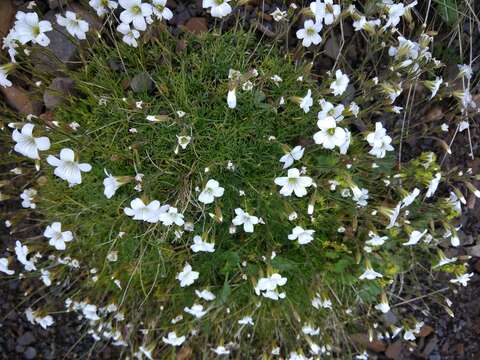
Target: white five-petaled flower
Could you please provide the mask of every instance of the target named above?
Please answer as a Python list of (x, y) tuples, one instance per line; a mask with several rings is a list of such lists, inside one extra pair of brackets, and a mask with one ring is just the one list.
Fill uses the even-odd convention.
[(304, 197), (307, 193), (306, 188), (312, 186), (313, 182), (312, 178), (305, 176), (300, 176), (300, 171), (296, 168), (289, 169), (286, 177), (278, 177), (273, 181), (278, 185), (283, 187), (280, 190), (280, 194), (284, 196), (290, 196), (293, 192), (298, 197)]
[(188, 263), (186, 263), (181, 272), (176, 275), (176, 279), (179, 280), (181, 288), (182, 287), (184, 287), (192, 285), (199, 277), (199, 272), (193, 271), (191, 265)]
[(164, 212), (161, 213), (159, 219), (162, 223), (162, 224), (166, 226), (170, 226), (174, 224), (181, 226), (185, 223), (183, 214), (179, 213), (178, 214), (178, 209), (174, 207), (170, 207), (169, 206), (168, 211)]
[(7, 258), (0, 258), (0, 272), (2, 272), (8, 275), (12, 275), (16, 272), (13, 270), (8, 269), (9, 263)]
[(230, 354), (230, 350), (229, 350), (223, 346), (218, 346), (215, 348), (210, 349), (215, 353), (220, 356), (223, 355), (228, 355)]
[(96, 321), (100, 319), (100, 318), (97, 313), (97, 306), (92, 304), (86, 304), (82, 306), (82, 312), (85, 318), (92, 321)]
[(415, 230), (410, 234), (408, 242), (401, 244), (404, 246), (411, 246), (416, 245), (427, 232), (428, 231), (427, 229), (422, 232)]
[(114, 10), (118, 7), (118, 3), (116, 1), (108, 0), (89, 0), (89, 5), (96, 11), (97, 15), (101, 17), (101, 16), (105, 15), (108, 11), (109, 10)]
[(27, 208), (35, 209), (36, 205), (34, 201), (36, 194), (37, 196), (37, 191), (32, 188), (28, 188), (30, 189), (25, 189), (20, 196), (21, 200), (22, 198), (22, 204), (21, 202), (22, 207)]
[(291, 151), (281, 157), (280, 160), (284, 165), (283, 164), (283, 169), (286, 169), (290, 167), (294, 162), (294, 160), (300, 160), (303, 156), (305, 148), (301, 146), (295, 146)]
[(169, 205), (165, 205), (161, 206), (158, 200), (151, 201), (147, 206), (142, 199), (136, 198), (130, 202), (130, 207), (124, 208), (124, 213), (129, 216), (133, 217), (134, 220), (140, 220), (152, 223), (155, 223), (159, 221), (159, 217), (169, 209)]
[(185, 341), (186, 337), (184, 336), (180, 336), (179, 338), (175, 332), (169, 332), (167, 336), (162, 338), (163, 342), (169, 345), (174, 346), (179, 346)]
[(50, 149), (50, 140), (46, 137), (35, 137), (32, 135), (34, 124), (28, 123), (22, 127), (21, 132), (15, 129), (12, 134), (12, 138), (16, 143), (14, 150), (19, 153), (30, 158), (35, 160), (40, 159), (38, 151), (44, 151)]
[(82, 181), (81, 172), (89, 172), (92, 168), (90, 164), (84, 163), (78, 163), (78, 161), (75, 161), (75, 155), (72, 149), (67, 148), (63, 148), (60, 152), (60, 159), (54, 156), (50, 155), (47, 157), (47, 161), (50, 165), (55, 167), (54, 174), (64, 180), (68, 182), (70, 187), (81, 183)]
[(292, 229), (292, 233), (288, 235), (288, 239), (291, 240), (297, 240), (300, 245), (302, 245), (310, 243), (313, 239), (313, 234), (316, 232), (313, 230), (303, 229), (302, 227), (298, 226), (297, 226)]
[(377, 278), (382, 278), (383, 276), (382, 274), (375, 271), (369, 266), (367, 266), (366, 269), (362, 275), (360, 275), (359, 279), (362, 280), (366, 279), (369, 280), (374, 280)]
[(383, 313), (384, 314), (388, 313), (390, 310), (390, 306), (388, 302), (383, 302), (382, 300), (382, 302), (376, 305), (375, 304), (375, 309)]
[(216, 297), (213, 293), (206, 289), (201, 290), (203, 291), (195, 290), (195, 293), (198, 297), (207, 301), (213, 301)]
[(465, 287), (466, 287), (471, 278), (474, 274), (473, 272), (471, 273), (467, 273), (460, 275), (455, 278), (450, 280), (451, 283), (455, 283), (463, 285)]
[(323, 21), (325, 25), (329, 25), (333, 23), (338, 16), (340, 15), (341, 9), (340, 5), (336, 4), (333, 4), (333, 0), (325, 0), (323, 1), (319, 0), (311, 2), (310, 7), (311, 11), (314, 13), (316, 21), (320, 23)]
[(428, 186), (427, 192), (425, 196), (428, 198), (432, 197), (435, 193), (437, 189), (441, 179), (441, 173), (439, 172), (438, 174), (437, 172), (430, 182)]
[(62, 226), (60, 222), (53, 222), (52, 224), (47, 226), (43, 234), (45, 237), (49, 238), (49, 245), (54, 246), (58, 250), (65, 250), (66, 246), (65, 242), (69, 242), (73, 240), (73, 235), (71, 231), (66, 231), (62, 232), (61, 226)]
[(17, 240), (16, 242), (15, 251), (16, 256), (18, 261), (23, 265), (26, 271), (35, 271), (36, 267), (34, 261), (35, 261), (35, 257), (34, 257), (30, 260), (27, 259), (27, 255), (29, 254), (29, 250), (27, 246), (23, 245), (22, 244), (21, 242)]
[(186, 307), (185, 306), (184, 311), (192, 315), (198, 319), (204, 316), (207, 312), (207, 310), (204, 310), (204, 309), (203, 305), (197, 304), (195, 304), (190, 307)]
[(232, 7), (227, 3), (231, 0), (203, 0), (202, 3), (202, 7), (206, 9), (210, 8), (210, 12), (213, 17), (221, 18), (226, 16), (232, 12)]
[(345, 108), (346, 107), (342, 104), (334, 105), (330, 102), (325, 100), (326, 99), (322, 99), (318, 101), (322, 109), (318, 114), (317, 113), (318, 120), (324, 119), (328, 117), (332, 117), (338, 122), (342, 121), (344, 119), (343, 112)]
[(211, 253), (215, 251), (215, 247), (214, 249), (215, 244), (206, 242), (198, 235), (195, 235), (193, 239), (194, 244), (193, 244), (189, 247), (191, 248), (193, 252), (197, 253), (198, 252), (209, 252)]
[(244, 231), (250, 233), (254, 232), (254, 225), (258, 224), (259, 222), (259, 218), (255, 216), (250, 215), (246, 212), (244, 211), (240, 208), (236, 208), (235, 211), (236, 216), (232, 221), (232, 223), (236, 226), (238, 226), (243, 224)]
[(0, 68), (0, 86), (5, 87), (10, 87), (12, 86), (12, 82), (7, 78), (8, 72), (8, 65), (1, 65)]
[(317, 125), (319, 128), (321, 130), (314, 134), (313, 138), (316, 144), (322, 145), (326, 149), (334, 149), (336, 146), (341, 147), (348, 139), (347, 133), (344, 128), (338, 127), (335, 118), (328, 116), (324, 118), (317, 121)]
[(42, 46), (49, 46), (50, 40), (45, 33), (52, 30), (52, 26), (50, 22), (45, 20), (40, 22), (37, 13), (25, 13), (20, 11), (16, 13), (16, 21), (14, 25), (15, 33), (15, 37), (21, 44), (25, 44), (31, 41), (32, 43), (41, 45)]
[(261, 295), (272, 300), (276, 300), (285, 298), (286, 294), (284, 292), (278, 294), (277, 287), (285, 285), (287, 281), (287, 277), (282, 277), (279, 273), (275, 273), (268, 277), (264, 277), (259, 279), (254, 289), (256, 294), (257, 295)]
[(367, 245), (372, 246), (379, 246), (383, 245), (388, 238), (387, 236), (380, 236), (372, 232), (370, 232), (369, 235), (370, 239), (365, 242)]
[(66, 28), (67, 32), (71, 35), (81, 40), (86, 38), (86, 34), (89, 29), (89, 23), (79, 18), (74, 12), (70, 11), (66, 11), (65, 16), (58, 14), (56, 15), (57, 23), (62, 26)]
[(219, 182), (213, 179), (209, 179), (206, 184), (205, 187), (200, 194), (198, 200), (203, 203), (205, 204), (209, 204), (213, 203), (215, 198), (217, 197), (218, 198), (223, 196), (224, 192), (224, 188), (219, 186)]
[(142, 3), (142, 0), (119, 0), (120, 6), (126, 10), (121, 12), (120, 17), (121, 22), (128, 24), (133, 23), (134, 28), (141, 31), (145, 31), (147, 24), (145, 18), (151, 16), (153, 12), (152, 5), (148, 3)]
[(304, 23), (304, 27), (296, 32), (297, 38), (302, 40), (302, 44), (304, 47), (308, 47), (312, 45), (312, 44), (317, 45), (322, 41), (322, 39), (319, 33), (322, 28), (321, 22), (315, 22), (312, 20), (306, 20)]
[(369, 152), (369, 154), (374, 155), (378, 158), (382, 158), (386, 156), (386, 151), (393, 151), (394, 149), (391, 144), (392, 138), (386, 134), (386, 130), (380, 122), (376, 122), (375, 127), (375, 132), (372, 132), (367, 135), (366, 139), (369, 144), (373, 148)]
[(416, 188), (414, 190), (402, 199), (402, 208), (404, 207), (408, 207), (409, 205), (413, 203), (420, 193), (420, 189)]
[(349, 83), (349, 79), (347, 75), (343, 73), (339, 68), (335, 73), (335, 79), (330, 85), (330, 90), (331, 88), (333, 94), (336, 96), (342, 95), (345, 91), (346, 90)]
[(252, 317), (248, 316), (246, 316), (239, 320), (238, 319), (238, 324), (243, 325), (248, 325), (252, 326), (254, 325), (254, 321), (253, 321)]
[(162, 19), (168, 20), (172, 19), (173, 15), (172, 11), (168, 8), (166, 6), (167, 0), (152, 0), (152, 6), (153, 14), (160, 20), (164, 20)]
[(137, 39), (140, 37), (140, 33), (137, 29), (132, 29), (129, 24), (124, 23), (120, 23), (117, 28), (117, 32), (118, 30), (123, 36), (122, 40), (128, 45), (132, 46), (133, 47), (137, 47), (138, 45)]
[(302, 109), (303, 109), (305, 113), (308, 113), (310, 110), (310, 108), (313, 104), (313, 100), (311, 95), (311, 91), (309, 88), (305, 97), (301, 98), (300, 104), (299, 104)]
[(112, 176), (110, 173), (109, 174), (105, 168), (104, 171), (107, 176), (103, 181), (104, 189), (104, 195), (109, 199), (113, 197), (116, 191), (123, 183), (119, 181), (119, 177)]

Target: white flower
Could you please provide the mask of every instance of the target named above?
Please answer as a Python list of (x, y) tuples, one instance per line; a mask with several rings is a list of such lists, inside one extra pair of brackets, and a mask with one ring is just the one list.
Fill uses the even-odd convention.
[(0, 258), (0, 272), (2, 272), (8, 275), (12, 275), (16, 272), (13, 270), (8, 269), (9, 263), (7, 258)]
[(289, 167), (293, 164), (294, 160), (299, 160), (303, 157), (304, 151), (305, 149), (301, 146), (296, 146), (288, 153), (284, 155), (280, 158), (280, 162), (284, 163), (283, 168), (284, 169), (288, 168)]
[(16, 21), (14, 25), (15, 31), (15, 38), (23, 45), (31, 41), (32, 43), (41, 45), (42, 46), (49, 46), (50, 40), (45, 34), (45, 32), (52, 31), (52, 24), (48, 21), (39, 21), (37, 13), (25, 13), (20, 11), (16, 13)]
[(319, 33), (322, 28), (321, 22), (316, 22), (316, 23), (312, 20), (306, 20), (304, 23), (304, 28), (298, 30), (296, 33), (297, 38), (302, 40), (302, 44), (304, 47), (308, 47), (312, 45), (312, 44), (317, 45), (322, 41), (322, 39)]
[(78, 162), (74, 160), (75, 156), (74, 151), (68, 148), (63, 148), (60, 152), (60, 159), (54, 156), (50, 155), (47, 157), (47, 161), (50, 165), (55, 167), (54, 174), (62, 179), (67, 181), (71, 187), (77, 184), (81, 184), (82, 180), (81, 176), (81, 172), (89, 172), (92, 168), (90, 164), (84, 163), (79, 164)]
[(402, 204), (401, 208), (406, 207), (413, 203), (420, 193), (420, 189), (416, 188), (412, 191), (412, 192), (407, 195), (403, 200), (402, 198)]
[(300, 354), (296, 352), (291, 352), (289, 355), (289, 356), (288, 360), (312, 360), (312, 358), (308, 358), (302, 354)]
[(103, 181), (104, 189), (104, 195), (109, 199), (113, 197), (116, 191), (120, 186), (124, 184), (125, 183), (120, 180), (122, 178), (118, 177), (115, 177), (108, 173), (106, 169), (104, 169), (104, 171), (107, 176)]
[(236, 90), (235, 88), (228, 90), (227, 99), (227, 104), (230, 109), (232, 109), (236, 108), (237, 103), (236, 96)]
[(170, 207), (169, 206), (168, 211), (164, 212), (161, 213), (159, 218), (163, 225), (168, 226), (170, 226), (175, 223), (176, 225), (181, 226), (185, 223), (183, 214), (178, 213), (178, 209), (174, 207)]
[(370, 233), (369, 234), (370, 238), (371, 239), (365, 242), (367, 245), (374, 246), (379, 246), (383, 245), (388, 238), (387, 236), (383, 236), (381, 237), (376, 234), (372, 232)]
[(344, 129), (345, 131), (346, 137), (344, 143), (339, 146), (339, 150), (340, 154), (345, 155), (347, 152), (350, 145), (351, 139), (351, 133), (348, 129)]
[(184, 336), (182, 336), (178, 337), (175, 332), (169, 332), (166, 339), (165, 337), (162, 338), (163, 342), (172, 346), (179, 346), (185, 341), (186, 337)]
[(302, 245), (310, 243), (313, 239), (313, 234), (316, 232), (313, 230), (305, 230), (301, 227), (300, 226), (296, 226), (296, 227), (292, 229), (292, 233), (288, 235), (288, 239), (291, 240), (297, 240), (298, 238), (298, 242), (301, 246)]
[(317, 295), (311, 302), (312, 306), (316, 309), (324, 308), (327, 309), (332, 309), (332, 303), (330, 299), (325, 298), (323, 299), (318, 296), (318, 293)]
[(238, 321), (238, 324), (243, 325), (248, 325), (253, 326), (254, 324), (252, 317), (248, 316), (246, 316), (244, 317)]
[(30, 189), (25, 189), (20, 196), (21, 200), (22, 198), (22, 204), (21, 202), (22, 207), (27, 208), (35, 209), (36, 208), (36, 204), (34, 203), (34, 199), (37, 194), (36, 190), (32, 188), (28, 188)]
[(318, 335), (320, 334), (320, 330), (319, 328), (315, 328), (310, 325), (306, 325), (302, 327), (302, 332), (307, 335), (314, 336)]
[(86, 319), (93, 321), (96, 321), (100, 319), (100, 318), (97, 313), (97, 306), (92, 304), (85, 304), (82, 308), (82, 312)]
[(310, 111), (310, 108), (313, 104), (313, 100), (311, 95), (311, 91), (312, 90), (308, 89), (307, 94), (306, 93), (305, 97), (301, 98), (299, 106), (304, 110), (305, 113), (307, 113)]
[(202, 3), (202, 7), (206, 9), (210, 8), (211, 16), (219, 18), (221, 18), (226, 16), (232, 12), (231, 6), (227, 3), (231, 0), (203, 0)]
[(342, 73), (341, 69), (337, 69), (335, 74), (336, 78), (330, 85), (330, 89), (331, 89), (333, 94), (336, 96), (342, 95), (345, 91), (346, 90), (349, 83), (349, 79), (347, 75)]
[(232, 223), (236, 226), (242, 225), (243, 224), (244, 231), (250, 233), (254, 232), (254, 225), (258, 224), (259, 222), (259, 218), (255, 216), (250, 215), (246, 212), (245, 212), (240, 208), (236, 208), (235, 211), (236, 216), (232, 221)]
[(34, 312), (29, 308), (25, 311), (27, 318), (31, 323), (36, 323), (42, 327), (43, 329), (47, 329), (50, 326), (54, 324), (53, 316), (49, 315), (42, 317), (40, 317)]
[(61, 222), (55, 222), (47, 226), (43, 234), (47, 238), (49, 238), (49, 245), (54, 246), (58, 250), (65, 250), (66, 246), (65, 242), (69, 242), (73, 240), (73, 235), (71, 231), (67, 231), (61, 232)]
[(311, 186), (313, 184), (313, 180), (307, 176), (300, 176), (300, 172), (297, 168), (292, 168), (288, 170), (287, 177), (278, 177), (273, 181), (278, 185), (283, 187), (280, 190), (280, 194), (284, 196), (291, 196), (293, 191), (297, 197), (301, 197), (306, 196), (307, 192), (306, 188)]
[(8, 66), (6, 65), (1, 65), (0, 68), (0, 86), (5, 87), (10, 87), (12, 86), (12, 82), (11, 81), (7, 79), (8, 72), (7, 70)]
[(450, 280), (451, 283), (455, 283), (463, 285), (465, 287), (466, 287), (471, 277), (475, 274), (473, 273), (467, 273), (460, 275), (455, 278)]
[(219, 186), (219, 182), (213, 179), (209, 179), (204, 189), (200, 194), (198, 200), (203, 203), (206, 204), (210, 204), (214, 202), (215, 197), (222, 197), (224, 193), (224, 188)]
[(274, 21), (279, 22), (283, 20), (286, 20), (287, 16), (287, 11), (283, 11), (281, 10), (277, 7), (270, 15), (273, 17)]
[(382, 278), (383, 276), (382, 274), (375, 271), (369, 266), (368, 265), (366, 269), (364, 272), (359, 278), (361, 280), (367, 279), (368, 280), (373, 280), (377, 278)]
[(256, 295), (261, 295), (265, 297), (269, 298), (273, 300), (277, 300), (280, 298), (285, 298), (285, 293), (278, 294), (277, 287), (285, 285), (287, 281), (287, 277), (282, 277), (279, 273), (275, 273), (268, 277), (264, 277), (259, 279), (257, 284), (254, 288)]
[(166, 7), (167, 0), (152, 0), (153, 12), (154, 15), (160, 20), (164, 19), (168, 20), (172, 19), (173, 15), (172, 11)]
[(208, 311), (204, 310), (203, 305), (197, 304), (195, 304), (190, 307), (186, 307), (185, 306), (184, 311), (192, 315), (198, 319), (204, 316), (207, 312)]
[(214, 246), (216, 245), (213, 243), (204, 242), (201, 236), (196, 235), (193, 239), (194, 243), (189, 247), (191, 248), (193, 252), (197, 253), (198, 252), (209, 252), (211, 253), (215, 251)]
[(52, 283), (50, 277), (50, 272), (47, 270), (41, 269), (41, 279), (45, 286), (51, 286)]
[(374, 155), (378, 158), (384, 158), (386, 154), (386, 151), (392, 151), (395, 149), (391, 146), (392, 138), (386, 134), (386, 130), (380, 122), (376, 122), (375, 127), (375, 132), (372, 132), (367, 135), (366, 139), (369, 144), (373, 148), (369, 152), (369, 154)]
[(389, 211), (390, 212), (389, 217), (389, 225), (385, 228), (388, 229), (389, 229), (395, 226), (396, 222), (397, 219), (400, 213), (401, 206), (401, 202), (397, 204), (397, 205), (395, 208)]
[(326, 149), (332, 149), (336, 146), (341, 147), (347, 140), (347, 134), (344, 128), (338, 127), (336, 121), (333, 117), (329, 116), (322, 119), (317, 120), (317, 126), (319, 127), (320, 131), (314, 134), (313, 138), (316, 144), (322, 145)]
[(394, 28), (397, 26), (400, 21), (400, 18), (405, 14), (406, 10), (410, 8), (415, 6), (417, 3), (417, 1), (413, 1), (413, 2), (406, 6), (402, 3), (394, 4), (385, 4), (388, 8), (388, 15), (389, 17), (387, 22), (384, 27), (385, 28), (391, 27)]
[(160, 206), (160, 202), (156, 200), (152, 201), (147, 205), (140, 198), (136, 198), (130, 202), (130, 208), (124, 208), (124, 212), (127, 216), (131, 216), (135, 220), (140, 220), (152, 223), (155, 223), (159, 221), (159, 217), (169, 209), (169, 205)]
[(411, 246), (416, 245), (427, 232), (428, 231), (427, 229), (422, 232), (417, 231), (417, 230), (412, 231), (412, 233), (410, 234), (408, 242), (401, 244), (404, 246)]
[(358, 206), (363, 207), (368, 205), (367, 201), (369, 197), (368, 193), (369, 193), (368, 189), (362, 188), (361, 190), (360, 188), (356, 186), (352, 186), (351, 189), (353, 194), (352, 198), (356, 203)]
[(443, 83), (443, 79), (440, 77), (436, 77), (434, 81), (428, 82), (426, 82), (431, 92), (430, 100), (431, 99), (437, 94), (437, 93), (440, 88), (441, 84)]
[(230, 351), (223, 346), (218, 346), (215, 348), (210, 349), (215, 353), (220, 356), (221, 355), (226, 355), (230, 354)]
[(16, 143), (14, 150), (19, 153), (25, 156), (35, 160), (40, 159), (38, 151), (44, 151), (50, 149), (50, 140), (46, 137), (35, 137), (32, 135), (34, 124), (28, 123), (22, 127), (21, 132), (15, 129), (12, 134), (12, 138)]
[(339, 122), (344, 119), (343, 112), (345, 108), (344, 104), (339, 104), (335, 106), (330, 102), (329, 102), (324, 99), (319, 100), (319, 102), (321, 106), (322, 109), (317, 115), (319, 121), (328, 117), (332, 117), (337, 121), (335, 122)]
[(153, 12), (152, 5), (147, 3), (142, 3), (142, 0), (119, 0), (120, 6), (126, 9), (120, 13), (120, 22), (128, 24), (133, 23), (134, 28), (138, 30), (142, 31), (146, 30), (146, 24), (145, 17), (150, 17)]
[(191, 140), (191, 138), (192, 137), (183, 135), (179, 136), (177, 134), (177, 140), (179, 145), (182, 149), (186, 149), (186, 147), (190, 144)]
[(468, 80), (470, 80), (473, 74), (473, 70), (471, 66), (466, 64), (461, 64), (457, 66), (460, 72), (459, 75), (464, 77)]
[(188, 263), (186, 263), (182, 271), (176, 275), (176, 279), (179, 280), (181, 288), (182, 287), (184, 287), (192, 285), (199, 277), (199, 272), (193, 271), (191, 265)]
[(323, 1), (319, 0), (311, 2), (310, 7), (311, 11), (314, 13), (316, 21), (321, 24), (322, 20), (325, 24), (325, 25), (329, 25), (333, 23), (338, 16), (340, 15), (341, 9), (340, 5), (336, 4), (333, 4), (333, 0), (325, 0)]
[(97, 15), (101, 17), (107, 13), (109, 9), (113, 10), (117, 8), (118, 4), (116, 1), (108, 0), (89, 0), (89, 5), (96, 11)]
[(117, 28), (117, 32), (118, 31), (123, 34), (123, 38), (122, 39), (126, 44), (131, 46), (133, 47), (137, 47), (138, 45), (137, 39), (141, 36), (139, 31), (135, 29), (131, 29), (129, 24), (124, 23), (120, 23)]
[(375, 27), (380, 25), (381, 23), (380, 19), (371, 20), (367, 21), (365, 17), (366, 16), (361, 16), (359, 19), (353, 22), (353, 26), (355, 31), (366, 30), (371, 30), (373, 31)]
[(86, 33), (89, 29), (89, 24), (85, 21), (77, 17), (75, 13), (71, 11), (66, 11), (65, 17), (59, 14), (56, 15), (57, 23), (62, 26), (64, 26), (69, 34), (80, 39), (86, 39)]
[(201, 290), (203, 291), (195, 290), (195, 293), (198, 297), (207, 301), (213, 301), (216, 297), (213, 293), (206, 289)]
[(16, 241), (15, 251), (17, 259), (24, 267), (26, 271), (35, 271), (36, 267), (34, 262), (36, 258), (32, 258), (32, 260), (27, 260), (27, 256), (29, 253), (28, 247), (24, 245), (22, 245), (20, 241)]

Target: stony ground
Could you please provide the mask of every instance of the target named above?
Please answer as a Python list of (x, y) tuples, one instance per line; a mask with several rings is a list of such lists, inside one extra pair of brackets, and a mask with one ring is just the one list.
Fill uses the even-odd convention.
[[(480, 277), (477, 276), (466, 289), (460, 289), (455, 293), (449, 293), (448, 298), (453, 302), (452, 309), (455, 317), (450, 316), (435, 296), (422, 298), (409, 302), (409, 309), (420, 318), (424, 318), (427, 325), (422, 330), (420, 339), (415, 346), (407, 345), (399, 341), (391, 343), (377, 342), (367, 344), (373, 355), (381, 359), (407, 360), (412, 359), (446, 360), (463, 359), (478, 359), (480, 354)], [(56, 325), (46, 330), (28, 323), (23, 313), (26, 307), (24, 300), (25, 282), (12, 280), (0, 282), (0, 359), (117, 359), (119, 355), (116, 349), (104, 344), (95, 344), (72, 314), (56, 315)], [(448, 256), (470, 255), (473, 272), (480, 273), (480, 203), (472, 196), (468, 199), (467, 210), (462, 219), (462, 246), (449, 252)], [(175, 15), (168, 26), (174, 35), (186, 30), (196, 33), (207, 31), (212, 24), (211, 18), (207, 18), (201, 8), (201, 1), (169, 1), (168, 6), (174, 10)], [(458, 135), (452, 147), (454, 155), (445, 159), (444, 166), (451, 168), (457, 166), (461, 169), (472, 168), (475, 173), (480, 173), (480, 160), (478, 119), (472, 119), (470, 136), (473, 141), (470, 149), (468, 133), (462, 133)], [(20, 86), (5, 89), (0, 87), (0, 101), (5, 101), (16, 111), (48, 116), (48, 110), (56, 105), (58, 99), (45, 96), (41, 99), (31, 97), (28, 88)], [(274, 37), (276, 26), (269, 14), (284, 1), (254, 1), (242, 13), (243, 21), (255, 26), (261, 36)], [(0, 0), (0, 39), (7, 33), (16, 10), (25, 10), (27, 1), (21, 0)], [(440, 107), (420, 110), (413, 119), (425, 126), (438, 127), (444, 122), (448, 122), (447, 109)], [(54, 35), (52, 39), (52, 51), (64, 62), (75, 66), (76, 48), (63, 37)], [(36, 1), (47, 18), (51, 17), (68, 3), (79, 13), (86, 14), (86, 10), (77, 1), (59, 0)], [(35, 230), (30, 230), (29, 219), (24, 219), (25, 233), (10, 234), (4, 223), (0, 224), (0, 250), (12, 245), (16, 236), (35, 235)], [(334, 38), (325, 45), (326, 55), (315, 64), (318, 69), (330, 68), (338, 51), (338, 45)], [(419, 294), (428, 294), (435, 291), (443, 295), (442, 284), (446, 283), (444, 278), (434, 283), (427, 281), (414, 284)], [(406, 156), (437, 145), (430, 141), (412, 139), (405, 145)], [(20, 203), (14, 201), (2, 202), (1, 212), (13, 216)], [(474, 34), (474, 53), (480, 53), (480, 29), (476, 28)], [(52, 64), (45, 59), (39, 58), (36, 65), (43, 69), (52, 72)], [(57, 80), (52, 87), (68, 91), (70, 87), (68, 80)], [(0, 177), (5, 177), (12, 164), (0, 169)], [(37, 293), (34, 298), (42, 302), (42, 293)], [(89, 18), (92, 26), (99, 26), (94, 18)], [(390, 123), (390, 127), (399, 128), (400, 124)], [(470, 154), (471, 150), (477, 159), (472, 160)], [(422, 313), (419, 309), (428, 309), (428, 313)], [(454, 128), (448, 135), (453, 136)], [(480, 95), (476, 98), (480, 104)], [(348, 37), (348, 27), (345, 31)]]

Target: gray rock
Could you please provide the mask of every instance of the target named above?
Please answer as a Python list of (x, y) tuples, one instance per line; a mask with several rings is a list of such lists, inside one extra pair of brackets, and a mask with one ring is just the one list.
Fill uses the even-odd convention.
[(32, 347), (28, 347), (23, 354), (24, 358), (29, 360), (37, 358), (36, 357), (37, 353), (36, 349)]
[(336, 36), (332, 33), (331, 35), (326, 42), (324, 48), (325, 50), (325, 54), (334, 60), (337, 58), (340, 51), (340, 48)]
[(28, 331), (27, 331), (17, 339), (17, 344), (22, 346), (26, 346), (32, 344), (35, 340), (35, 338), (32, 332)]
[(480, 245), (474, 245), (476, 246), (466, 247), (465, 249), (468, 255), (480, 258)]
[(68, 0), (48, 0), (48, 4), (50, 9), (55, 9), (61, 6), (67, 5), (66, 4), (70, 1)]
[(154, 84), (149, 74), (143, 72), (136, 75), (131, 79), (130, 86), (131, 88), (135, 93), (150, 92), (153, 90)]
[(43, 96), (43, 98), (46, 108), (50, 110), (55, 108), (66, 101), (68, 97), (73, 93), (75, 82), (71, 79), (67, 77), (58, 77), (53, 79), (51, 84), (46, 90)]

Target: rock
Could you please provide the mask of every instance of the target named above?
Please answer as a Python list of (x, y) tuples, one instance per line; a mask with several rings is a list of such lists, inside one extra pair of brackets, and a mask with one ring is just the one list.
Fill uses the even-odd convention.
[(474, 245), (476, 246), (466, 247), (465, 249), (468, 255), (480, 258), (480, 245)]
[(433, 329), (432, 327), (428, 325), (424, 325), (420, 330), (419, 335), (421, 337), (426, 337), (430, 335), (433, 331)]
[(379, 340), (377, 340), (369, 341), (368, 335), (360, 333), (352, 334), (351, 338), (354, 342), (374, 352), (378, 353), (382, 352), (386, 350), (386, 345), (383, 341)]
[(208, 23), (206, 18), (200, 17), (192, 17), (186, 22), (185, 27), (188, 31), (192, 33), (197, 34), (203, 33), (208, 31)]
[(34, 359), (36, 358), (37, 352), (34, 347), (28, 347), (23, 354), (24, 358), (29, 360)]
[(382, 319), (387, 326), (393, 325), (397, 323), (398, 319), (396, 315), (390, 310), (390, 311), (384, 314), (382, 314)]
[(50, 110), (53, 109), (66, 101), (68, 96), (70, 96), (73, 92), (75, 81), (67, 77), (58, 77), (53, 79), (50, 85), (46, 90), (43, 96), (43, 98), (46, 108)]
[(191, 348), (187, 346), (183, 346), (177, 353), (176, 356), (176, 360), (188, 360), (192, 358), (192, 350)]
[(385, 352), (385, 356), (386, 355), (388, 359), (398, 360), (401, 359), (401, 354), (403, 347), (402, 343), (399, 341), (396, 342), (392, 344), (389, 344)]
[(15, 13), (15, 9), (13, 5), (11, 0), (2, 0), (0, 3), (0, 49), (3, 45), (3, 39), (8, 33), (11, 27)]
[(336, 36), (332, 33), (329, 37), (325, 44), (324, 48), (325, 50), (325, 54), (331, 58), (331, 59), (336, 60), (340, 51), (340, 48)]
[(68, 6), (68, 10), (75, 12), (77, 15), (88, 23), (90, 27), (89, 29), (89, 33), (93, 30), (100, 30), (102, 26), (102, 23), (100, 19), (92, 12), (87, 9), (81, 5), (77, 3), (72, 3)]
[(35, 337), (31, 331), (27, 331), (17, 339), (17, 344), (22, 346), (26, 346), (31, 344), (35, 341)]
[(5, 99), (6, 103), (11, 107), (17, 111), (23, 114), (27, 114), (40, 115), (42, 108), (42, 104), (39, 102), (31, 99), (31, 97), (27, 91), (21, 88), (16, 86), (6, 88), (0, 87), (0, 91)]
[(134, 76), (130, 82), (130, 86), (132, 90), (136, 93), (146, 92), (150, 92), (153, 90), (154, 84), (151, 78), (148, 73), (143, 72)]

